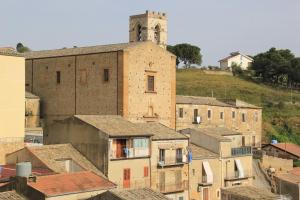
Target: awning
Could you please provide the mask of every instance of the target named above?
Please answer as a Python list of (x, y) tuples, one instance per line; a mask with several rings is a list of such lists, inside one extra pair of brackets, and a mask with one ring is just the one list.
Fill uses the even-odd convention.
[(244, 178), (245, 177), (244, 172), (243, 166), (242, 165), (239, 159), (235, 159), (235, 163), (238, 170), (239, 174), (238, 178)]
[(210, 166), (208, 162), (207, 161), (203, 161), (203, 167), (207, 176), (207, 183), (211, 183), (212, 185), (213, 181), (213, 174)]

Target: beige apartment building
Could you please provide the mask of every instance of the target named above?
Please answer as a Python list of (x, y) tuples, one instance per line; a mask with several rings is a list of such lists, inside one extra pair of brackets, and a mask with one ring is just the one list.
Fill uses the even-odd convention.
[(189, 177), (190, 200), (216, 200), (221, 199), (220, 189), (228, 187), (245, 185), (246, 186), (252, 184), (252, 151), (251, 146), (242, 146), (242, 134), (225, 128), (202, 128), (196, 129), (187, 129), (180, 131), (190, 137), (190, 149), (192, 153), (192, 160), (190, 164)]
[(161, 124), (157, 123), (139, 123), (138, 126), (153, 135), (151, 138), (151, 159), (150, 157), (151, 168), (150, 172), (151, 176), (151, 188), (156, 191), (162, 193), (168, 197), (173, 200), (185, 200), (189, 199), (188, 186), (189, 177), (188, 156), (188, 149), (189, 141), (188, 137), (173, 130)]
[[(130, 43), (56, 49), (58, 50), (35, 51), (24, 54), (26, 58), (26, 90), (40, 97), (41, 99), (41, 115), (47, 124), (51, 124), (53, 120), (58, 120), (67, 118), (74, 115), (120, 115), (133, 122), (158, 122), (175, 129), (176, 74), (176, 57), (165, 49), (157, 45), (157, 41), (161, 41), (159, 45), (166, 42), (167, 19), (165, 15), (151, 12), (147, 12), (146, 14), (130, 17)], [(156, 33), (159, 40), (153, 40), (153, 29), (157, 26), (162, 28)], [(140, 36), (135, 28), (140, 24), (143, 30), (142, 39), (136, 39)]]
[(10, 48), (0, 48), (0, 89), (1, 93), (0, 104), (0, 114), (1, 112), (0, 121), (0, 164), (4, 164), (5, 160), (4, 159), (6, 154), (14, 151), (23, 147), (24, 145), (24, 126), (25, 119), (24, 115), (25, 111), (24, 105), (25, 93), (25, 59), (16, 53)]
[(177, 95), (176, 102), (176, 130), (180, 130), (188, 128), (224, 127), (233, 131), (242, 133), (242, 144), (245, 145), (250, 143), (252, 147), (261, 148), (262, 120), (262, 108), (247, 103), (239, 100), (219, 100), (215, 98), (209, 97), (183, 96)]

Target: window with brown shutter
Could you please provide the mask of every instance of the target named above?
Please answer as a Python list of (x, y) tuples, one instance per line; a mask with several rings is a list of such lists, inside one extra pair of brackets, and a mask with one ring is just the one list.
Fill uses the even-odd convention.
[(148, 75), (148, 91), (150, 92), (154, 92), (154, 83), (155, 79), (154, 76), (152, 76)]
[(148, 177), (148, 166), (145, 166), (144, 169), (144, 177)]

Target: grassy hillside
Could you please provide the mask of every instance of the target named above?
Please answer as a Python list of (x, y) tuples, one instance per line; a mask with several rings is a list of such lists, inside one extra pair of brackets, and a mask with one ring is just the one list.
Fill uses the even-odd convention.
[(198, 69), (190, 69), (188, 70), (177, 70), (177, 94), (185, 95), (204, 96), (213, 96), (219, 98), (237, 98), (256, 105), (263, 107), (263, 124), (264, 140), (267, 141), (272, 138), (277, 139), (280, 141), (290, 141), (300, 145), (300, 93), (295, 91), (292, 92), (293, 103), (291, 103), (291, 90), (286, 90), (274, 88), (261, 84), (259, 84), (241, 79), (240, 78), (226, 75), (216, 75), (206, 74), (202, 71)]

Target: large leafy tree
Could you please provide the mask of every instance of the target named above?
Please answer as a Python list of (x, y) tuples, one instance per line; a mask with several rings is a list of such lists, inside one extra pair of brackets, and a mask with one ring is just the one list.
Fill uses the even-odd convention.
[(201, 65), (202, 61), (202, 56), (200, 52), (201, 49), (198, 47), (190, 44), (184, 43), (180, 44), (177, 44), (173, 46), (169, 45), (168, 44), (167, 50), (169, 50), (169, 51), (177, 56), (177, 60), (176, 62), (177, 66), (181, 63), (183, 63), (185, 68), (189, 68), (193, 64)]
[(18, 43), (16, 46), (16, 48), (17, 52), (22, 53), (30, 51), (30, 49), (22, 44), (23, 43)]

